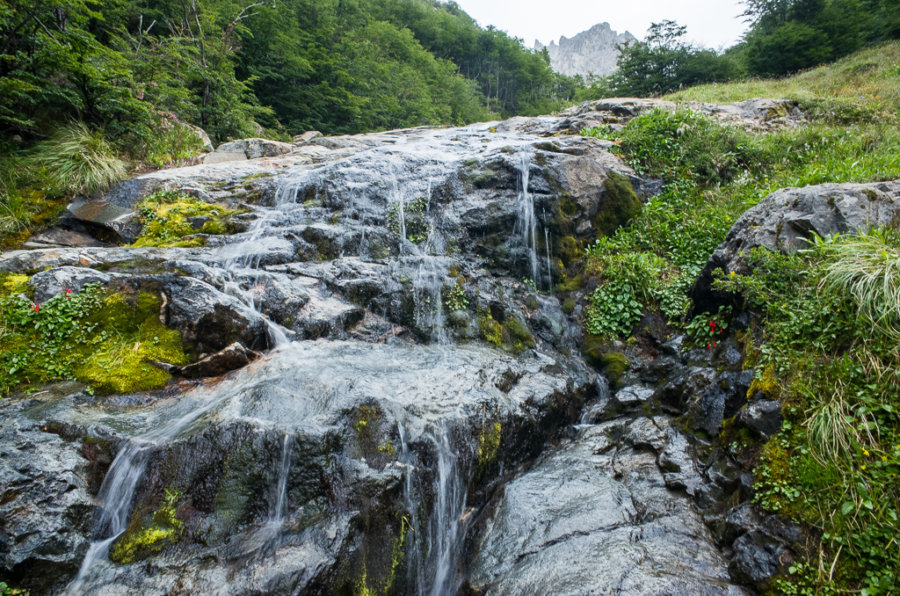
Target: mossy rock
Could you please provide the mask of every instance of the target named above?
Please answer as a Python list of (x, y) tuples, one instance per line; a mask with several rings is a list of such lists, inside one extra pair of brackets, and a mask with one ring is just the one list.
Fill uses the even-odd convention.
[(135, 208), (144, 227), (140, 235), (133, 245), (137, 247), (154, 246), (193, 247), (205, 245), (205, 238), (197, 235), (197, 231), (192, 223), (191, 218), (209, 218), (203, 224), (200, 230), (203, 234), (226, 234), (236, 232), (236, 228), (231, 222), (231, 217), (240, 212), (221, 205), (208, 203), (179, 191), (161, 190), (153, 193), (137, 204)]
[(493, 313), (481, 310), (478, 315), (478, 321), (479, 327), (485, 340), (493, 345), (513, 354), (519, 354), (530, 348), (534, 348), (536, 343), (527, 326), (521, 321), (512, 316), (504, 317), (502, 324), (497, 321)]
[(502, 435), (502, 431), (503, 427), (501, 422), (496, 422), (487, 424), (481, 428), (478, 437), (478, 448), (476, 454), (476, 466), (479, 473), (483, 474), (497, 462)]
[(563, 236), (558, 239), (556, 245), (556, 252), (564, 266), (568, 267), (584, 258), (584, 251), (579, 242), (572, 236)]
[(177, 503), (180, 495), (176, 492), (167, 491), (163, 501), (157, 510), (148, 515), (135, 512), (128, 528), (115, 542), (110, 551), (110, 560), (119, 564), (126, 564), (145, 559), (160, 552), (167, 546), (177, 543), (183, 534), (184, 526), (182, 521), (177, 518)]
[(582, 354), (589, 363), (604, 373), (613, 389), (618, 387), (623, 376), (630, 366), (630, 361), (622, 352), (610, 351), (610, 345), (602, 336), (586, 335), (582, 345)]
[(577, 305), (576, 301), (571, 298), (566, 298), (562, 303), (561, 308), (563, 312), (567, 315), (571, 315), (574, 311)]
[(135, 297), (122, 294), (110, 294), (104, 299), (103, 306), (88, 319), (88, 324), (97, 325), (97, 332), (88, 346), (82, 348), (82, 360), (74, 369), (75, 378), (104, 393), (127, 393), (148, 390), (164, 386), (171, 378), (167, 372), (156, 366), (151, 362), (163, 362), (171, 364), (186, 364), (189, 360), (183, 349), (181, 336), (177, 331), (166, 328), (159, 320), (161, 298), (148, 292), (140, 292)]
[(599, 235), (610, 235), (618, 228), (627, 223), (641, 212), (642, 204), (635, 192), (628, 178), (614, 171), (610, 171), (603, 185), (604, 195), (598, 212), (592, 222)]
[(611, 387), (620, 388), (622, 378), (630, 366), (630, 362), (626, 356), (620, 352), (608, 352), (602, 356), (600, 360), (601, 368), (608, 380)]

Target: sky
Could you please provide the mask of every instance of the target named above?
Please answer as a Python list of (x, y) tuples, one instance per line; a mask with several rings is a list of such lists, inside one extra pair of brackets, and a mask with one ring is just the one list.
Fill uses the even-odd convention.
[(739, 16), (743, 10), (740, 0), (454, 0), (483, 27), (492, 25), (514, 37), (523, 39), (527, 47), (532, 47), (536, 38), (546, 44), (563, 36), (572, 37), (598, 23), (609, 22), (613, 30), (621, 33), (627, 30), (642, 40), (651, 23), (669, 19), (687, 26), (687, 38), (695, 44), (714, 49), (721, 49), (734, 45), (747, 28)]

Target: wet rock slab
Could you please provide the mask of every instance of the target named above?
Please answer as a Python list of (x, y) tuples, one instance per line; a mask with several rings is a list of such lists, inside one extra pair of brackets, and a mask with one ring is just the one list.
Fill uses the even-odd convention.
[(663, 448), (675, 438), (665, 419), (638, 419), (628, 427), (620, 420), (598, 425), (581, 427), (574, 441), (543, 457), (531, 470), (506, 485), (483, 529), (471, 567), (470, 582), (472, 589), (484, 594), (710, 594), (746, 594), (742, 589), (732, 585), (726, 564), (688, 497), (668, 488), (651, 443)]

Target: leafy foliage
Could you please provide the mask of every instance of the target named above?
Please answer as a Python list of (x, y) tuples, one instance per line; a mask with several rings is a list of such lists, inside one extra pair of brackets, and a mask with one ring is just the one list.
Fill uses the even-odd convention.
[(753, 273), (749, 276), (730, 275), (717, 282), (720, 288), (740, 293), (761, 318), (755, 332), (757, 339), (752, 355), (760, 369), (774, 370), (777, 395), (786, 403), (784, 429), (766, 444), (756, 473), (755, 500), (769, 510), (780, 511), (821, 531), (824, 549), (811, 564), (832, 573), (783, 578), (784, 587), (812, 582), (821, 592), (847, 585), (865, 587), (865, 593), (878, 594), (895, 592), (900, 581), (900, 547), (894, 539), (900, 506), (897, 476), (900, 471), (900, 355), (895, 338), (900, 320), (877, 317), (894, 299), (881, 280), (873, 284), (862, 283), (857, 275), (844, 275), (853, 265), (843, 261), (849, 257), (865, 263), (875, 262), (884, 271), (885, 254), (894, 254), (900, 244), (894, 232), (878, 231), (859, 237), (838, 237), (831, 241), (818, 241), (805, 251), (789, 256), (758, 250), (752, 256)]
[(740, 74), (740, 64), (729, 55), (719, 55), (712, 51), (692, 47), (683, 40), (688, 30), (670, 19), (657, 23), (653, 23), (649, 29), (645, 41), (633, 43), (619, 48), (620, 54), (617, 63), (618, 71), (608, 79), (609, 90), (618, 95), (645, 97), (668, 93), (679, 88), (700, 83), (727, 81), (737, 78)]
[(14, 390), (24, 390), (57, 380), (76, 379), (100, 390), (122, 392), (159, 387), (169, 380), (168, 374), (150, 364), (149, 360), (166, 361), (182, 365), (186, 360), (178, 332), (166, 329), (159, 321), (159, 299), (149, 293), (127, 298), (117, 294), (105, 294), (97, 284), (85, 286), (80, 292), (65, 291), (42, 304), (34, 303), (23, 294), (27, 289), (21, 277), (7, 275), (0, 298), (0, 347), (0, 393), (7, 394)]

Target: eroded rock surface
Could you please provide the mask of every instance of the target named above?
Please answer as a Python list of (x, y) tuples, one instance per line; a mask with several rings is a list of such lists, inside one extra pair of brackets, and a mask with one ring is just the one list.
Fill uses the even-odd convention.
[(668, 488), (661, 459), (667, 448), (680, 437), (665, 418), (643, 418), (630, 422), (618, 421), (580, 428), (572, 442), (546, 455), (533, 469), (506, 485), (484, 527), (473, 562), (470, 581), (473, 588), (486, 594), (552, 593), (557, 594), (746, 594), (731, 582), (726, 562), (717, 550), (691, 499)]

